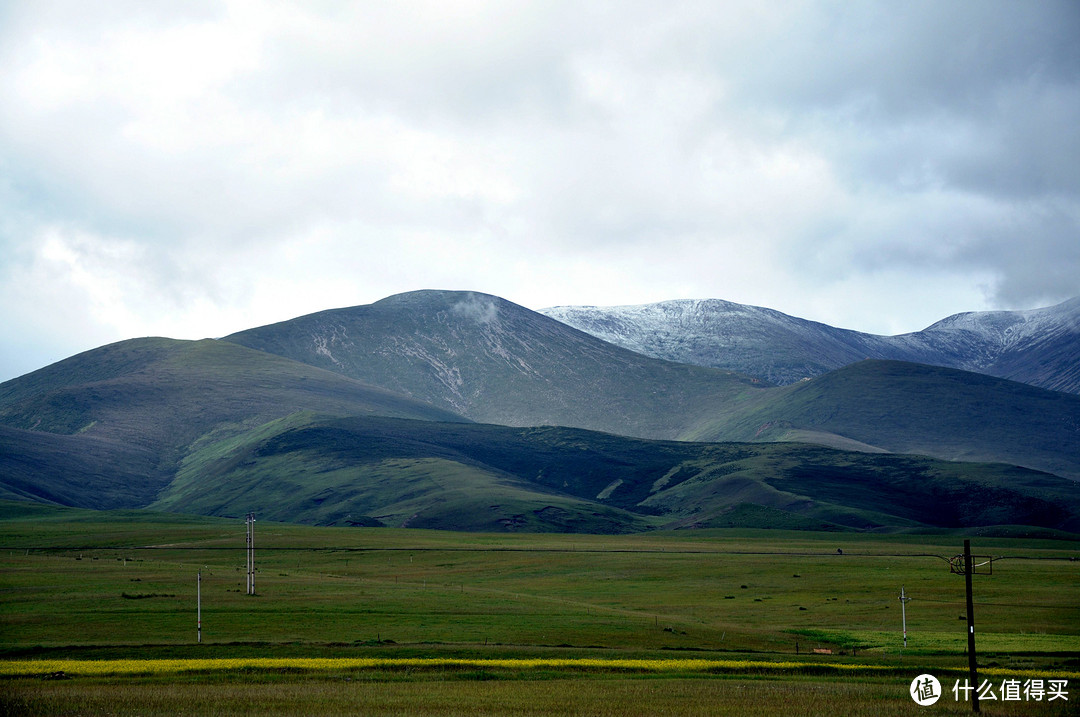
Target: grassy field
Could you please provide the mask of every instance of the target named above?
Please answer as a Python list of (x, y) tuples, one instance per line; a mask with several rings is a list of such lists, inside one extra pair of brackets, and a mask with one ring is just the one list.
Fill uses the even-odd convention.
[[(950, 573), (945, 559), (961, 551), (963, 537), (721, 531), (614, 536), (470, 534), (402, 530), (317, 528), (260, 522), (256, 524), (257, 596), (245, 594), (244, 520), (10, 508), (0, 514), (0, 703), (8, 714), (167, 714), (181, 704), (190, 713), (541, 714), (912, 714), (919, 709), (907, 694), (909, 682), (922, 671), (937, 675), (947, 690), (966, 674), (964, 579)], [(974, 552), (994, 556), (993, 574), (975, 577), (975, 617), (981, 675), (990, 679), (1066, 679), (1080, 686), (1080, 544), (1070, 541), (974, 538)], [(1066, 701), (984, 703), (986, 714), (1070, 714), (1079, 692)], [(949, 692), (932, 710), (944, 714), (970, 711)], [(201, 571), (202, 644), (196, 642), (196, 576)], [(180, 672), (149, 660), (210, 660)], [(900, 587), (906, 590), (908, 645), (903, 648)], [(76, 660), (28, 666), (36, 660)]]
[[(280, 715), (319, 714), (344, 715), (569, 715), (618, 716), (691, 715), (808, 716), (841, 714), (852, 717), (884, 717), (920, 714), (951, 715), (971, 714), (971, 705), (946, 697), (932, 707), (920, 708), (906, 694), (898, 679), (866, 679), (856, 682), (827, 681), (793, 678), (779, 680), (711, 678), (644, 679), (623, 677), (511, 679), (469, 676), (395, 679), (376, 676), (372, 678), (317, 678), (290, 676), (266, 680), (244, 679), (126, 683), (120, 688), (111, 680), (81, 681), (74, 695), (70, 683), (21, 680), (10, 684), (16, 693), (7, 701), (12, 713), (62, 715), (108, 714), (113, 715), (238, 714)], [(1069, 701), (1052, 703), (1014, 702), (983, 703), (983, 715), (1048, 716), (1075, 714)]]

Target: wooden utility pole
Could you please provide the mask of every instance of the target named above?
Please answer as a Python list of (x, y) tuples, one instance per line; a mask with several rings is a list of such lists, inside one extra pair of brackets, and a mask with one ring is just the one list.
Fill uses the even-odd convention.
[(201, 571), (199, 571), (197, 575), (197, 642), (201, 644)]
[(972, 584), (973, 566), (969, 539), (965, 539), (964, 547), (965, 580), (966, 586), (966, 604), (968, 635), (968, 659), (972, 701), (973, 712), (980, 712), (978, 691), (977, 670), (973, 605), (973, 591)]

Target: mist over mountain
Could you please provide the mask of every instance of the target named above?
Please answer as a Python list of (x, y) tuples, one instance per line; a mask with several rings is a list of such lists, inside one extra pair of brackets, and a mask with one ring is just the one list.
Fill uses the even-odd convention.
[(783, 385), (811, 378), (867, 358), (900, 360), (978, 372), (1054, 390), (1080, 393), (1080, 297), (1049, 307), (1025, 311), (970, 312), (950, 316), (921, 331), (894, 336), (867, 334), (793, 317), (771, 309), (718, 300), (680, 300), (633, 306), (558, 306), (539, 312), (605, 340), (652, 357), (731, 370)]

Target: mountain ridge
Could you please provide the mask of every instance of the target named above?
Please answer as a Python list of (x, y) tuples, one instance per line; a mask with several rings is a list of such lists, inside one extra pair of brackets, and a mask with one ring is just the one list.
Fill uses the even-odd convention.
[[(996, 461), (1025, 466), (1080, 480), (1080, 397), (982, 374), (945, 367), (869, 358), (815, 378), (776, 389), (773, 398), (712, 429), (706, 427), (691, 438), (710, 441), (722, 436), (726, 440), (809, 440), (811, 435), (834, 436), (893, 453), (925, 455), (947, 460)], [(811, 442), (829, 444), (819, 437)]]
[[(801, 383), (778, 388), (730, 371), (650, 358), (624, 349), (501, 298), (475, 292), (421, 291), (390, 297), (374, 304), (322, 312), (242, 332), (223, 339), (317, 366), (457, 412), (474, 421), (513, 426), (560, 425), (642, 438), (719, 441), (790, 440), (791, 436), (837, 446), (863, 445), (872, 450), (911, 450), (950, 460), (972, 452), (982, 460), (1004, 461), (1080, 479), (1080, 397), (980, 374), (974, 383), (959, 369), (926, 370), (911, 362), (851, 364), (811, 380), (804, 391), (794, 391)], [(1042, 430), (1037, 442), (1053, 444), (1045, 450), (1030, 450), (1025, 446), (1036, 441), (998, 417), (1012, 411), (1028, 417)], [(974, 415), (963, 403), (976, 401), (989, 415)], [(838, 414), (827, 424), (814, 417), (822, 411)], [(860, 386), (871, 381), (876, 388), (864, 397)], [(955, 417), (941, 413), (946, 404), (957, 408)], [(882, 446), (882, 433), (897, 433)], [(943, 434), (937, 423), (951, 427)]]
[(899, 360), (973, 371), (1060, 391), (1080, 394), (1080, 296), (1050, 307), (1021, 311), (964, 312), (941, 319), (921, 331), (889, 336), (864, 333), (791, 316), (775, 310), (717, 299), (668, 301), (649, 304), (606, 307), (588, 306), (555, 306), (539, 312), (605, 340), (657, 358), (736, 371), (782, 385), (814, 377), (866, 358)]
[(676, 438), (696, 423), (715, 414), (716, 406), (753, 392), (760, 382), (733, 372), (654, 359), (614, 345), (501, 298), (483, 293), (428, 290), (396, 295), (368, 305), (329, 310), (232, 334), (221, 339), (332, 371), (406, 395), (481, 422), (515, 426), (562, 424), (643, 437)]

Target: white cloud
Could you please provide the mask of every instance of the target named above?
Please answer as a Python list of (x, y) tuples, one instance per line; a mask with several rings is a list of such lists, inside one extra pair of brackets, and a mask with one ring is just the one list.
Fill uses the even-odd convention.
[[(1080, 161), (1080, 53), (1075, 42), (1080, 20), (1073, 4), (863, 3), (628, 3), (497, 2), (358, 4), (236, 1), (200, 3), (28, 4), (0, 9), (0, 312), (22, 332), (10, 345), (56, 347), (50, 360), (98, 342), (148, 333), (197, 338), (419, 288), (475, 289), (530, 305), (635, 303), (681, 297), (730, 299), (882, 334), (917, 329), (951, 312), (994, 307), (1023, 308), (1080, 294)], [(43, 354), (18, 349), (0, 357), (0, 379), (37, 366)]]

